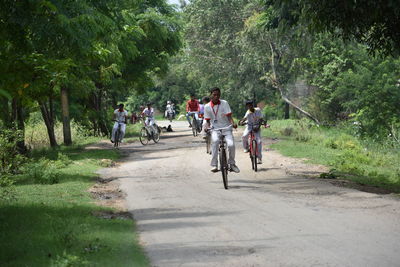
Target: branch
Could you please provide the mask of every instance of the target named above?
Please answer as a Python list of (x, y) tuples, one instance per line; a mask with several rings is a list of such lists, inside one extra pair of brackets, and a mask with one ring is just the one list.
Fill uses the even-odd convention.
[(273, 87), (277, 89), (279, 92), (284, 102), (285, 102), (301, 113), (306, 116), (312, 120), (318, 125), (320, 125), (320, 122), (314, 117), (311, 114), (297, 106), (284, 95), (282, 87), (278, 81), (276, 72), (275, 61), (275, 50), (273, 45), (271, 41), (270, 40), (269, 44), (271, 51), (271, 62), (272, 76), (270, 79)]

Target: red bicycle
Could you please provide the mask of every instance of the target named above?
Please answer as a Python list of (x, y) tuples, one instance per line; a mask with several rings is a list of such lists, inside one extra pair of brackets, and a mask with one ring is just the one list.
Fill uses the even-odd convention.
[(249, 149), (249, 155), (251, 160), (252, 168), (256, 173), (258, 169), (258, 167), (257, 169), (259, 155), (259, 151), (257, 141), (255, 136), (255, 132), (259, 131), (262, 124), (265, 128), (270, 126), (264, 122), (260, 123), (251, 124), (245, 123), (241, 123), (244, 125), (249, 125), (251, 130), (250, 131), (248, 139)]

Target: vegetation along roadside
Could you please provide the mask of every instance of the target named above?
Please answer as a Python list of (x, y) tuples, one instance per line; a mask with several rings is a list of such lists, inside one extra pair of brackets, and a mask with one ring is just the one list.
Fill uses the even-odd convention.
[(318, 127), (306, 120), (270, 120), (271, 128), (263, 132), (264, 136), (276, 139), (280, 141), (273, 144), (271, 148), (276, 149), (284, 155), (292, 157), (305, 158), (310, 162), (326, 165), (332, 168), (330, 172), (321, 175), (321, 178), (334, 179), (338, 178), (348, 180), (359, 185), (363, 185), (375, 192), (390, 193), (400, 193), (400, 151), (397, 144), (389, 143), (376, 142), (370, 139), (362, 139), (351, 133), (357, 125), (353, 124), (345, 126), (340, 126), (332, 128), (324, 127)]
[[(94, 149), (90, 150), (78, 145), (68, 147), (62, 146), (55, 149), (34, 150), (28, 158), (22, 159), (18, 162), (8, 162), (12, 164), (21, 164), (17, 171), (12, 176), (9, 171), (8, 178), (2, 177), (0, 212), (0, 265), (5, 266), (126, 266), (148, 266), (148, 261), (138, 242), (133, 220), (126, 216), (118, 216), (118, 211), (112, 208), (99, 206), (95, 204), (88, 190), (95, 182), (96, 175), (95, 171), (102, 167), (107, 167), (121, 156), (117, 150)], [(100, 216), (105, 214), (117, 214), (117, 216)]]

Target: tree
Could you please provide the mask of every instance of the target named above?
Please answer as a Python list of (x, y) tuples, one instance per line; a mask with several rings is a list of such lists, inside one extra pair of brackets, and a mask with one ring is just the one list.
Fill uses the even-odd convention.
[(270, 26), (275, 27), (280, 24), (282, 28), (289, 26), (293, 27), (299, 24), (306, 25), (312, 32), (317, 33), (327, 31), (341, 37), (345, 40), (350, 40), (354, 39), (367, 45), (370, 52), (374, 53), (377, 52), (385, 55), (394, 54), (399, 54), (400, 50), (400, 35), (398, 30), (400, 27), (400, 2), (393, 0), (363, 0), (359, 1), (347, 0), (342, 1), (310, 0), (279, 0), (277, 1), (265, 0), (264, 3), (268, 8), (273, 7), (274, 14), (275, 18)]

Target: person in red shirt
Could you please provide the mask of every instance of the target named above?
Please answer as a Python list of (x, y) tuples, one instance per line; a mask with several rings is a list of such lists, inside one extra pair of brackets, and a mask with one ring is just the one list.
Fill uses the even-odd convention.
[(198, 114), (200, 110), (200, 105), (198, 100), (196, 99), (194, 94), (191, 94), (190, 97), (191, 98), (188, 102), (187, 100), (186, 109), (186, 113), (187, 111), (186, 117), (189, 123), (189, 127), (192, 127), (190, 119), (193, 113), (194, 115), (196, 120), (198, 120)]

